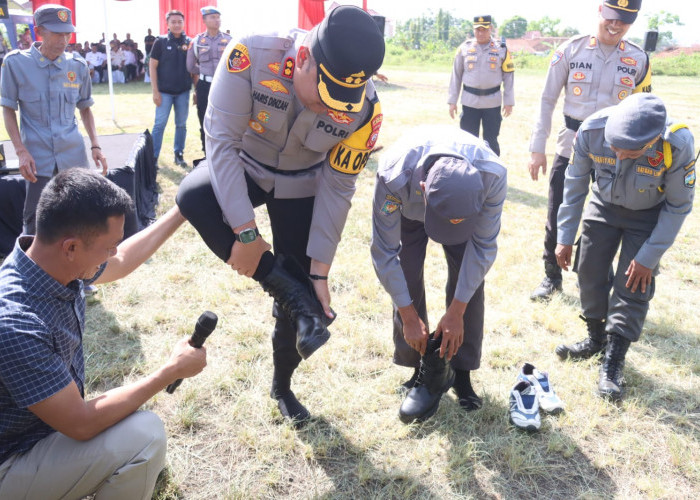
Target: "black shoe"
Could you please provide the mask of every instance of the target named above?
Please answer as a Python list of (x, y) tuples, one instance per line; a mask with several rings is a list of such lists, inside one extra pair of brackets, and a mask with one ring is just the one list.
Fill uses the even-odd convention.
[(462, 380), (460, 376), (461, 372), (457, 372), (457, 375), (453, 384), (452, 388), (457, 396), (460, 407), (468, 412), (477, 410), (481, 408), (483, 404), (483, 400), (476, 394), (471, 385), (468, 374), (466, 380)]
[(623, 372), (625, 361), (625, 356), (631, 342), (618, 334), (612, 334), (606, 350), (605, 358), (600, 368), (598, 387), (598, 392), (601, 396), (615, 400), (621, 399), (623, 394)]
[(537, 288), (531, 294), (530, 299), (534, 301), (549, 301), (554, 293), (562, 291), (562, 281), (561, 268), (548, 262), (545, 262), (545, 277)]
[(271, 398), (277, 400), (278, 408), (280, 412), (285, 419), (291, 420), (293, 426), (298, 429), (307, 424), (310, 420), (311, 416), (309, 412), (298, 400), (291, 390), (286, 391), (280, 394), (273, 389), (270, 394)]
[(398, 392), (404, 394), (411, 390), (415, 385), (418, 378), (419, 372), (419, 368), (415, 368), (413, 373), (411, 377), (400, 385), (398, 388)]
[(431, 334), (426, 350), (426, 354), (421, 357), (418, 379), (404, 400), (399, 411), (399, 417), (402, 422), (409, 423), (416, 421), (423, 421), (434, 415), (438, 408), (441, 397), (454, 384), (455, 373), (446, 358), (439, 358), (441, 338), (434, 339)]
[(275, 299), (285, 312), (294, 322), (297, 328), (297, 350), (304, 360), (312, 355), (315, 351), (328, 341), (330, 334), (326, 327), (331, 324), (333, 320), (325, 315), (322, 307), (316, 296), (312, 283), (294, 259), (278, 254), (271, 271), (261, 282), (263, 289)]
[(569, 358), (573, 360), (584, 360), (603, 353), (607, 344), (607, 336), (605, 330), (605, 320), (592, 319), (581, 317), (587, 324), (589, 337), (577, 343), (568, 345), (564, 344), (557, 346), (555, 350), (556, 354), (563, 360)]
[(187, 169), (188, 165), (185, 161), (182, 152), (176, 152), (175, 154), (174, 161), (177, 166)]

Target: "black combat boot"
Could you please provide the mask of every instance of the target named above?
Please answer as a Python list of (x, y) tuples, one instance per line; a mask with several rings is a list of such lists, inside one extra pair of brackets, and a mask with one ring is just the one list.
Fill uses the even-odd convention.
[(623, 370), (625, 362), (625, 355), (630, 345), (630, 341), (616, 333), (610, 335), (610, 341), (607, 346), (604, 360), (600, 368), (598, 387), (598, 392), (602, 397), (606, 397), (615, 400), (620, 400), (623, 394), (622, 388), (623, 380)]
[(550, 299), (555, 292), (562, 292), (562, 279), (561, 268), (555, 264), (545, 261), (545, 277), (538, 287), (531, 294), (530, 299), (534, 301), (546, 301)]
[(577, 343), (568, 345), (562, 344), (556, 347), (555, 352), (562, 359), (584, 360), (603, 352), (607, 343), (607, 336), (605, 330), (605, 320), (586, 318), (580, 316), (586, 323), (589, 337)]
[(330, 335), (326, 327), (332, 323), (333, 319), (328, 318), (324, 313), (321, 305), (316, 296), (313, 286), (308, 277), (294, 259), (278, 254), (271, 271), (260, 283), (264, 290), (273, 297), (295, 324), (297, 328), (297, 349), (300, 355), (305, 359), (309, 357), (329, 339)]
[(437, 411), (442, 395), (450, 389), (454, 382), (455, 374), (447, 359), (439, 357), (441, 338), (434, 338), (432, 334), (428, 342), (425, 355), (421, 357), (418, 377), (414, 386), (407, 395), (400, 408), (399, 413), (400, 420), (405, 423), (410, 423), (414, 421), (424, 421)]

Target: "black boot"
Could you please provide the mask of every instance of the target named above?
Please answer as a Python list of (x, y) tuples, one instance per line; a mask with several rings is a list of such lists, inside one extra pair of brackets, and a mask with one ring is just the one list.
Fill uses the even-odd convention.
[(579, 316), (586, 322), (588, 331), (588, 338), (574, 344), (567, 345), (563, 344), (556, 347), (555, 352), (562, 359), (567, 359), (580, 360), (587, 359), (604, 351), (607, 343), (607, 336), (605, 330), (605, 320), (586, 318)]
[(608, 343), (604, 360), (600, 368), (599, 376), (598, 389), (599, 394), (603, 397), (607, 397), (614, 400), (620, 400), (623, 394), (622, 388), (623, 380), (623, 370), (625, 362), (625, 356), (631, 342), (618, 334), (611, 334), (610, 342)]
[(290, 360), (286, 360), (280, 353), (273, 353), (273, 360), (274, 368), (272, 385), (270, 393), (270, 397), (276, 400), (278, 405), (279, 410), (283, 417), (290, 420), (295, 428), (302, 428), (310, 419), (310, 413), (298, 400), (290, 388), (292, 375), (295, 369), (295, 366), (289, 364)]
[(271, 271), (260, 281), (262, 288), (277, 301), (285, 312), (293, 321), (297, 328), (297, 349), (300, 355), (305, 359), (309, 357), (329, 339), (330, 335), (326, 327), (333, 321), (324, 314), (322, 307), (315, 294), (314, 288), (308, 277), (294, 259), (278, 254)]
[(415, 385), (418, 378), (419, 372), (419, 368), (414, 368), (414, 371), (412, 375), (409, 379), (402, 383), (398, 389), (399, 393), (406, 393), (412, 389)]
[(414, 421), (424, 421), (436, 412), (442, 395), (447, 392), (454, 382), (455, 374), (447, 359), (439, 357), (441, 338), (435, 338), (431, 335), (427, 346), (425, 355), (421, 357), (418, 378), (414, 386), (407, 395), (400, 408), (399, 413), (400, 420), (405, 423), (410, 423)]
[(470, 370), (455, 370), (456, 376), (452, 386), (458, 398), (458, 402), (463, 409), (468, 412), (482, 408), (483, 401), (474, 391), (470, 381)]
[(561, 268), (555, 264), (545, 261), (545, 277), (538, 287), (531, 294), (530, 299), (534, 301), (546, 301), (550, 299), (555, 292), (562, 292), (562, 279)]

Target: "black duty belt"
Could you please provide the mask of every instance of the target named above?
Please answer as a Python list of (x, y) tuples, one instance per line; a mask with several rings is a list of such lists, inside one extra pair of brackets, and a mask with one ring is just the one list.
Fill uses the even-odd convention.
[(478, 96), (484, 96), (492, 94), (496, 92), (500, 91), (500, 85), (498, 86), (487, 89), (479, 89), (467, 86), (463, 84), (463, 88), (465, 91)]
[(314, 170), (320, 168), (324, 164), (325, 160), (304, 169), (298, 170), (282, 170), (259, 162), (243, 151), (239, 152), (239, 156), (245, 160), (250, 164), (259, 166), (272, 173), (285, 176), (295, 176), (301, 174), (306, 174)]
[(582, 123), (582, 121), (580, 120), (575, 119), (567, 115), (564, 115), (566, 128), (576, 132), (578, 130)]

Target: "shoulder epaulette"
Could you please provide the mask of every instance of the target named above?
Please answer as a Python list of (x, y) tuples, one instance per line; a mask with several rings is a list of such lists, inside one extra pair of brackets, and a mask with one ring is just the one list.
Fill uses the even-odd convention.
[(276, 33), (273, 33), (265, 35), (254, 35), (248, 38), (248, 46), (252, 48), (284, 50), (291, 48), (294, 43), (292, 39), (288, 37), (283, 37)]

